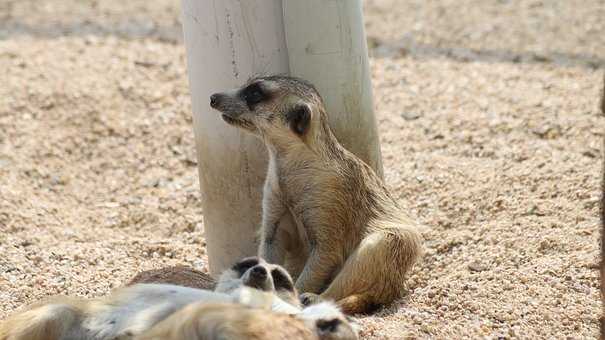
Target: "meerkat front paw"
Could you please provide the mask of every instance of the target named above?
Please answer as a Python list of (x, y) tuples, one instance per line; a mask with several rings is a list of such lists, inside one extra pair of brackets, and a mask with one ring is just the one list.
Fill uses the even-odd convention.
[(299, 297), (300, 301), (303, 306), (309, 306), (317, 303), (322, 301), (321, 297), (317, 294), (311, 293), (304, 293), (299, 295), (301, 296)]

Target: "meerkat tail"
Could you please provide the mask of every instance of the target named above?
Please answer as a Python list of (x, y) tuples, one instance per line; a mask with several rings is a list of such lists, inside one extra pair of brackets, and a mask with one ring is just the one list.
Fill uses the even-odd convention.
[(69, 332), (80, 315), (80, 311), (74, 306), (67, 304), (49, 304), (32, 309), (8, 318), (0, 324), (0, 340), (60, 340)]
[(421, 254), (421, 235), (411, 228), (388, 228), (376, 231), (364, 238), (358, 247), (347, 260), (341, 270), (326, 290), (321, 295), (321, 299), (334, 300), (346, 314), (367, 313), (378, 305), (391, 302), (401, 296), (404, 287), (405, 277)]

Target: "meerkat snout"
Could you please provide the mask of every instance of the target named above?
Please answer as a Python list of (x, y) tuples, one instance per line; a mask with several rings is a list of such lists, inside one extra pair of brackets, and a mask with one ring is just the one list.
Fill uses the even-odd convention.
[(255, 277), (261, 278), (263, 279), (267, 277), (267, 271), (264, 267), (256, 266), (252, 268), (250, 272), (250, 276)]
[(243, 286), (254, 288), (266, 292), (273, 292), (284, 301), (296, 307), (300, 306), (297, 289), (295, 289), (293, 280), (287, 271), (282, 266), (268, 263), (260, 257), (248, 257), (237, 262), (220, 276), (214, 291), (228, 293)]
[(330, 320), (319, 320), (316, 322), (316, 326), (318, 330), (322, 333), (334, 333), (337, 329), (338, 325), (342, 322), (338, 319), (332, 319)]
[(242, 278), (245, 286), (256, 288), (265, 291), (273, 291), (274, 287), (273, 283), (268, 276), (267, 269), (261, 265), (258, 265), (253, 267), (246, 272)]
[(210, 105), (212, 108), (216, 108), (220, 103), (220, 94), (216, 93), (210, 96)]

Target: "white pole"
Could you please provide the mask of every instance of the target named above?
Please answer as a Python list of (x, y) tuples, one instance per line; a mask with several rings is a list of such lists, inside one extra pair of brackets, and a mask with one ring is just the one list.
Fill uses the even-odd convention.
[(315, 85), (324, 99), (330, 118), (330, 124), (341, 144), (369, 164), (381, 177), (383, 172), (380, 147), (375, 117), (373, 109), (371, 79), (369, 69), (367, 45), (363, 20), (361, 0), (283, 0), (284, 22), (291, 75), (306, 79)]
[[(332, 126), (342, 144), (363, 159), (382, 175), (381, 155), (373, 109), (367, 51), (360, 0), (283, 0), (283, 9), (281, 0), (182, 0), (184, 34), (187, 53), (189, 79), (192, 101), (206, 240), (211, 274), (216, 275), (240, 258), (256, 254), (255, 235), (260, 222), (262, 185), (266, 169), (266, 153), (260, 141), (225, 124), (209, 106), (209, 97), (212, 93), (241, 85), (249, 76), (259, 74), (291, 74), (308, 80), (315, 84), (326, 102)], [(293, 223), (287, 215), (280, 223)]]
[(209, 108), (209, 96), (213, 93), (242, 85), (251, 75), (269, 73), (288, 73), (288, 62), (283, 30), (281, 0), (242, 1), (228, 0), (183, 0), (183, 28), (187, 54), (189, 81), (192, 100), (193, 116), (204, 219), (204, 223), (210, 271), (214, 276), (242, 257), (256, 254), (255, 233), (260, 224), (262, 187), (267, 160), (264, 147), (256, 138), (226, 125), (218, 113)]

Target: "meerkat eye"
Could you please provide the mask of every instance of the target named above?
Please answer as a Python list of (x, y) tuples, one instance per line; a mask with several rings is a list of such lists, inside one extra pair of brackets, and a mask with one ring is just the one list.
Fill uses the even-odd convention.
[(242, 93), (242, 97), (250, 109), (253, 109), (254, 105), (255, 105), (261, 102), (265, 99), (265, 95), (261, 87), (258, 83), (254, 83), (245, 88)]
[(280, 270), (281, 269), (275, 268), (277, 269), (273, 269), (271, 273), (276, 290), (278, 289), (282, 289), (290, 291), (294, 290), (293, 284), (291, 278), (285, 273)]
[(247, 270), (254, 266), (256, 266), (259, 262), (258, 258), (253, 257), (251, 258), (247, 258), (240, 261), (235, 264), (231, 269), (237, 272), (238, 272), (240, 276), (244, 274)]
[(325, 320), (319, 319), (321, 320), (317, 320), (316, 325), (320, 332), (325, 334), (326, 333), (332, 333), (336, 332), (337, 328), (341, 324), (341, 320), (337, 319)]

